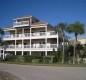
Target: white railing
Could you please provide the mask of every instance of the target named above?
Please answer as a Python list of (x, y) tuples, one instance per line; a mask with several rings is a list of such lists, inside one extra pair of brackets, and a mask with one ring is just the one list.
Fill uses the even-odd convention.
[[(30, 33), (26, 33), (22, 34), (17, 34), (5, 35), (2, 37), (5, 39), (15, 38), (19, 38), (22, 37), (20, 38), (26, 37), (30, 37)], [(36, 33), (31, 33), (31, 37), (42, 36), (47, 36), (45, 35), (49, 36), (54, 35), (58, 35), (54, 32), (46, 32), (48, 33), (44, 32), (34, 32)]]
[(14, 27), (18, 27), (22, 26), (26, 25), (24, 26), (29, 26), (29, 21), (23, 21), (19, 22), (14, 22), (13, 25)]
[(30, 37), (30, 33), (24, 33), (24, 36), (22, 37)]
[(6, 46), (6, 48), (13, 49), (15, 48), (15, 45), (10, 45)]
[(31, 33), (31, 36), (45, 36), (46, 34), (46, 32), (34, 32), (36, 33)]
[[(31, 45), (31, 48), (57, 48), (57, 44), (46, 44), (48, 45), (44, 44), (35, 44)], [(16, 49), (14, 48), (18, 49), (22, 49), (23, 47), (23, 49), (30, 48), (30, 45), (22, 45), (24, 46), (20, 45), (15, 45), (17, 46), (13, 45), (9, 45), (5, 48), (10, 49)]]

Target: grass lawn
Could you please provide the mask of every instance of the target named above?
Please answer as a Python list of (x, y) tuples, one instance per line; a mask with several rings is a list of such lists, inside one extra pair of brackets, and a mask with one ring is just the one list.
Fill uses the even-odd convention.
[(49, 66), (62, 67), (86, 67), (86, 64), (68, 64), (56, 63), (49, 64), (39, 63), (26, 63), (14, 62), (10, 62), (0, 61), (0, 63), (15, 64), (23, 65), (27, 65), (40, 66)]

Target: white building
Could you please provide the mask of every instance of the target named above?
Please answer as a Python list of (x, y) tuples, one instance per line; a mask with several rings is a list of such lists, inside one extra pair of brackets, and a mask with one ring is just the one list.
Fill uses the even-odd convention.
[[(9, 26), (8, 26), (2, 29), (4, 30), (6, 34), (3, 37), (3, 41), (6, 41), (7, 43), (5, 47), (2, 49), (4, 49), (3, 52), (3, 56), (4, 54), (5, 53), (9, 53), (17, 55), (27, 55), (25, 54), (32, 55), (37, 55), (44, 56), (44, 55), (46, 56), (50, 54), (54, 47), (55, 50), (61, 46), (61, 40), (60, 42), (61, 37), (60, 33), (56, 33), (52, 25), (51, 25), (36, 18), (32, 16), (24, 16), (26, 17), (21, 17), (14, 19), (13, 18), (14, 22), (13, 25)], [(2, 57), (4, 58), (4, 56)]]

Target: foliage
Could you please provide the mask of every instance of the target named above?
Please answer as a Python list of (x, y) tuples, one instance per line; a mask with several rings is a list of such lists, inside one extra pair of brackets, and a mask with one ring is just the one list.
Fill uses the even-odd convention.
[(22, 55), (18, 55), (16, 59), (13, 61), (18, 62), (25, 62), (24, 57)]
[(32, 59), (32, 63), (40, 63), (41, 62), (40, 59)]
[(54, 62), (61, 62), (62, 58), (62, 49), (60, 48), (61, 49), (58, 48), (56, 52), (54, 48), (51, 54), (52, 55), (54, 56)]
[(65, 49), (65, 44), (64, 46), (65, 40), (65, 33), (67, 26), (67, 24), (65, 23), (59, 23), (59, 24), (55, 26), (56, 31), (61, 33), (61, 35), (63, 39), (63, 50), (62, 59), (62, 63), (64, 63), (64, 59)]
[(5, 59), (5, 61), (10, 61), (14, 62), (17, 57), (16, 55), (7, 55)]
[(74, 23), (69, 25), (67, 28), (67, 32), (72, 33), (74, 33), (75, 37), (77, 37), (79, 33), (80, 34), (84, 34), (85, 30), (84, 29), (84, 24), (81, 23), (77, 21), (78, 22), (74, 22)]
[(64, 32), (62, 31), (66, 30), (67, 24), (62, 22), (63, 23), (60, 23), (57, 25), (55, 27), (56, 32)]
[(23, 55), (8, 55), (5, 60), (5, 61), (18, 62), (27, 62), (31, 63), (33, 59), (38, 59), (42, 62), (43, 61), (43, 57), (39, 56), (35, 56), (27, 55), (21, 56)]
[(2, 30), (0, 27), (0, 46), (2, 46), (3, 42), (2, 41), (2, 37), (4, 34), (3, 28)]
[(76, 53), (76, 49), (75, 48), (76, 48), (77, 36), (80, 34), (84, 34), (85, 32), (84, 28), (84, 24), (81, 23), (77, 21), (77, 22), (72, 23), (74, 24), (69, 24), (66, 30), (68, 31), (66, 32), (73, 33), (74, 33), (75, 37), (75, 39), (74, 49), (73, 60), (73, 64), (75, 64), (75, 60), (76, 56), (75, 57)]
[(44, 63), (51, 63), (51, 55), (50, 57), (46, 56), (45, 56), (43, 60)]

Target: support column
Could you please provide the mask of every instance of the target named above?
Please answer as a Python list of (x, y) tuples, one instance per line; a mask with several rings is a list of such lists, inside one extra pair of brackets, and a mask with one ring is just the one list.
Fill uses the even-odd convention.
[(22, 52), (22, 57), (24, 54), (22, 50)]
[(15, 50), (15, 54), (16, 56), (16, 52)]
[(57, 31), (57, 48), (59, 48), (59, 36)]
[(3, 48), (3, 61), (5, 59), (5, 55), (4, 50)]
[(24, 44), (24, 40), (22, 38), (22, 55), (25, 55), (23, 54)]
[[(15, 56), (16, 54), (16, 39), (15, 40)], [(15, 30), (15, 38), (16, 38), (17, 30)]]
[(45, 51), (45, 56), (47, 56), (47, 51)]
[[(22, 38), (22, 56), (24, 55), (24, 50), (23, 52), (24, 46), (24, 41)], [(23, 38), (24, 32), (24, 28), (22, 28), (22, 37)]]
[(0, 50), (0, 58), (1, 56), (1, 48)]
[(45, 41), (46, 47), (45, 56), (47, 56), (47, 26), (45, 27), (46, 35)]
[(31, 54), (31, 26), (30, 28), (30, 56)]

